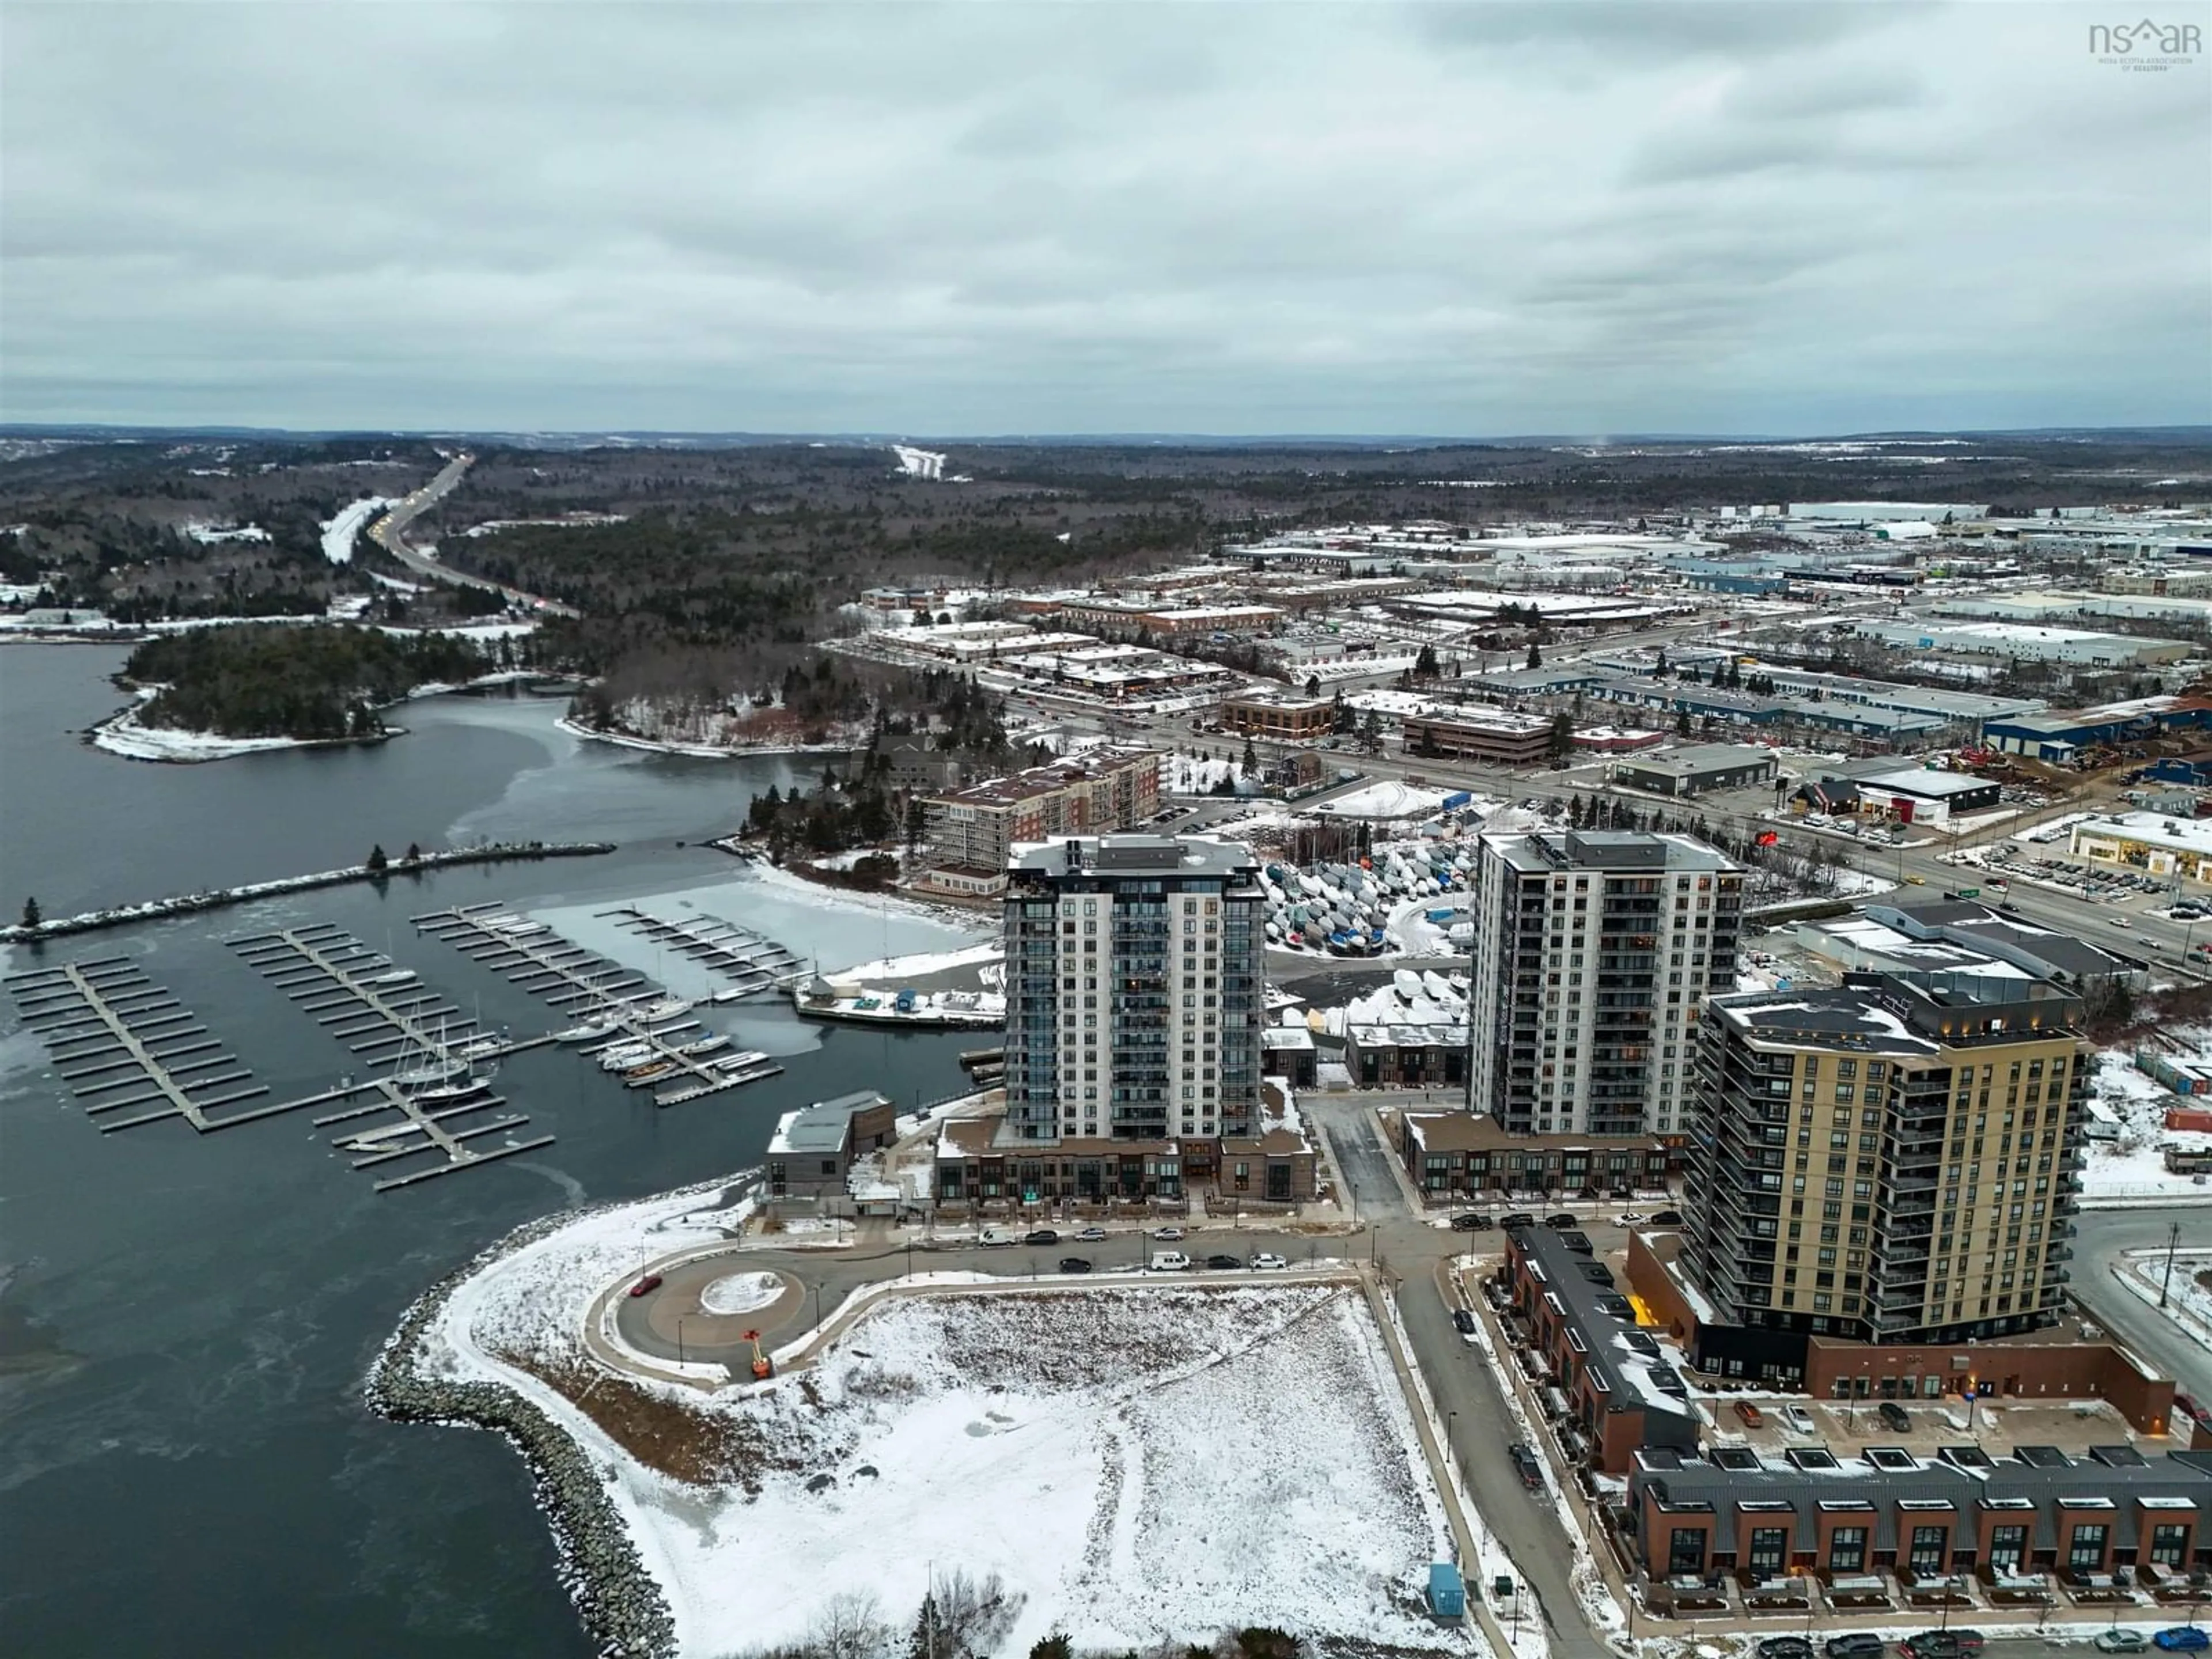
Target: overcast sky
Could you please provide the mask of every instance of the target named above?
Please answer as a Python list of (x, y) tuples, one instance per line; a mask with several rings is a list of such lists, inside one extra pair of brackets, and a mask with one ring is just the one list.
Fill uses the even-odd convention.
[[(314, 426), (999, 433), (1788, 433), (2212, 421), (2212, 53), (2159, 74), (2098, 63), (2087, 36), (2113, 6), (1962, 5), (1083, 5), (6, 4), (0, 109), (0, 418)], [(2212, 28), (2212, 6), (2159, 1), (2158, 15)]]

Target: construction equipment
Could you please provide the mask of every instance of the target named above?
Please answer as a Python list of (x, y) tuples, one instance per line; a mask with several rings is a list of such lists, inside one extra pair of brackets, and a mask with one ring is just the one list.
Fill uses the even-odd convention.
[(758, 1329), (749, 1329), (741, 1334), (742, 1339), (750, 1344), (752, 1350), (751, 1371), (756, 1380), (767, 1380), (774, 1375), (773, 1363), (761, 1346), (760, 1334)]

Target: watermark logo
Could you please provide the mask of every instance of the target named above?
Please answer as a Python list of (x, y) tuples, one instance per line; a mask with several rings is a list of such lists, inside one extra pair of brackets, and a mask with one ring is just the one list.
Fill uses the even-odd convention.
[(2188, 66), (2203, 52), (2203, 27), (2197, 23), (2164, 23), (2148, 17), (2131, 23), (2092, 25), (2089, 29), (2089, 53), (2100, 64), (2136, 72), (2160, 72)]

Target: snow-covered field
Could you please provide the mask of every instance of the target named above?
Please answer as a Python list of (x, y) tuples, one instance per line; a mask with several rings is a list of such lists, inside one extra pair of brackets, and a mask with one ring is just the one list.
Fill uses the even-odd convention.
[(1442, 809), (1445, 792), (1387, 780), (1318, 804), (1314, 811), (1334, 817), (1393, 820), (1431, 817)]
[[(2085, 1205), (2156, 1198), (2212, 1203), (2212, 1183), (2199, 1187), (2189, 1176), (2170, 1173), (2164, 1166), (2163, 1150), (2170, 1146), (2189, 1150), (2212, 1150), (2212, 1133), (2164, 1128), (2164, 1115), (2169, 1107), (2194, 1104), (2136, 1069), (2124, 1049), (2109, 1049), (2098, 1055), (2092, 1098), (2121, 1129), (2118, 1140), (2087, 1139), (2082, 1197)], [(2203, 1032), (2184, 1029), (2167, 1034), (2181, 1041), (2199, 1058), (2212, 1065), (2212, 1041)]]
[(1176, 753), (1168, 755), (1163, 762), (1161, 784), (1164, 793), (1182, 795), (1210, 795), (1224, 779), (1232, 782), (1242, 775), (1241, 763), (1234, 758), (1203, 758)]
[(145, 726), (138, 721), (135, 706), (94, 728), (94, 746), (127, 758), (169, 763), (196, 763), (217, 760), (262, 750), (311, 745), (307, 740), (282, 738), (247, 738), (225, 737), (213, 733)]
[(592, 1213), (486, 1267), (451, 1296), (423, 1347), (425, 1367), (441, 1376), (500, 1380), (539, 1402), (610, 1468), (611, 1492), (648, 1569), (666, 1590), (684, 1656), (708, 1656), (803, 1642), (838, 1590), (865, 1582), (887, 1625), (909, 1630), (933, 1568), (1004, 1581), (1009, 1615), (993, 1651), (1020, 1652), (1057, 1629), (1080, 1647), (1136, 1647), (1251, 1624), (1432, 1649), (1452, 1640), (1421, 1611), (1427, 1564), (1450, 1555), (1446, 1523), (1377, 1331), (1357, 1289), (1334, 1282), (1233, 1287), (1045, 1288), (999, 1295), (887, 1296), (836, 1340), (814, 1367), (708, 1395), (665, 1384), (643, 1385), (690, 1406), (721, 1443), (773, 1449), (719, 1486), (690, 1486), (639, 1465), (549, 1385), (501, 1360), (501, 1352), (569, 1360), (592, 1296), (653, 1258), (730, 1224), (704, 1188)]
[(773, 1305), (784, 1292), (784, 1280), (774, 1273), (753, 1272), (730, 1274), (709, 1283), (700, 1293), (700, 1306), (708, 1314), (731, 1316), (755, 1311)]
[(346, 564), (351, 562), (354, 544), (359, 533), (373, 517), (390, 504), (385, 497), (373, 496), (355, 501), (339, 511), (334, 518), (322, 524), (321, 546), (325, 560), (333, 564)]

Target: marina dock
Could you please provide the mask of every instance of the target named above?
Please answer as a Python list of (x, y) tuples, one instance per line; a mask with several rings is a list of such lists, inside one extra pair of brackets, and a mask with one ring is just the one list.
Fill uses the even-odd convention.
[(729, 982), (714, 993), (711, 1000), (720, 1004), (766, 993), (803, 981), (807, 975), (793, 951), (733, 923), (714, 917), (673, 918), (654, 915), (635, 906), (621, 906), (599, 914), (651, 940), (658, 947), (673, 951)]
[(103, 1133), (179, 1116), (203, 1133), (226, 1124), (206, 1115), (211, 1109), (269, 1093), (268, 1086), (251, 1084), (251, 1073), (168, 990), (149, 981), (133, 958), (118, 956), (9, 975), (7, 983), (25, 1025), (41, 1037), (59, 1075), (95, 1116), (160, 1102), (155, 1109), (100, 1123)]
[(780, 1073), (783, 1068), (764, 1054), (724, 1054), (727, 1039), (707, 1036), (698, 1020), (685, 1018), (692, 1005), (541, 924), (490, 902), (412, 917), (417, 932), (438, 939), (579, 1021), (577, 1030), (602, 1026), (578, 1052), (593, 1059), (625, 1056), (629, 1062), (617, 1067), (628, 1088), (654, 1088), (654, 1104), (665, 1108), (707, 1097)]

